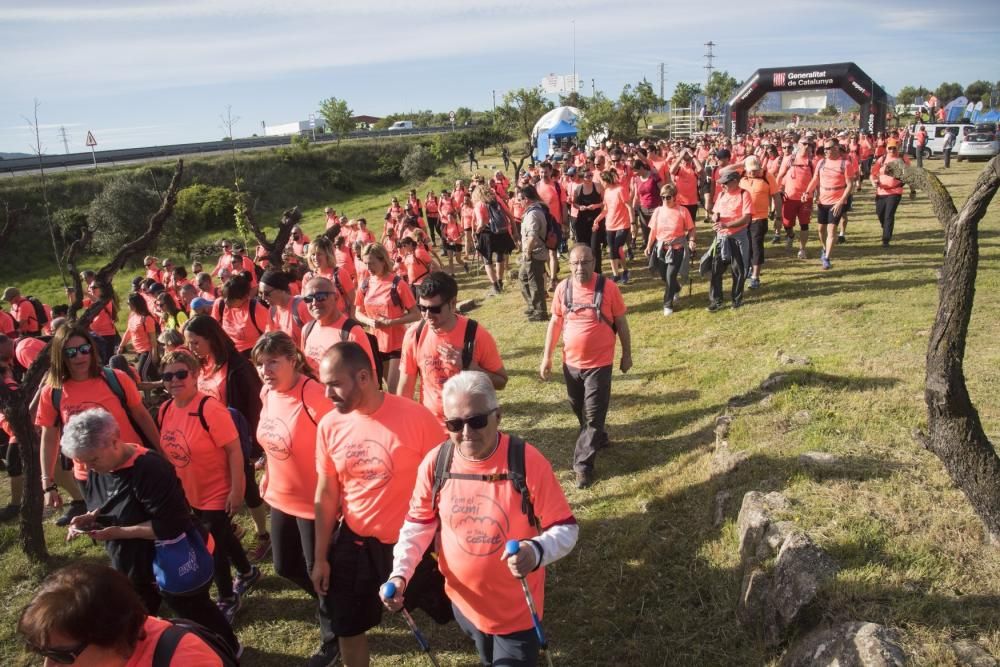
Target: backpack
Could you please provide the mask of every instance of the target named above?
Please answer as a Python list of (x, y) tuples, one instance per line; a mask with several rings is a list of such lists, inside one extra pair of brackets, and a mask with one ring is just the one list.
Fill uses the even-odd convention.
[(495, 200), (488, 203), (488, 209), (489, 217), (487, 225), (488, 231), (492, 234), (499, 234), (507, 232), (507, 217), (503, 209), (499, 203)]
[[(254, 327), (256, 328), (259, 334), (265, 333), (257, 323), (256, 318), (256, 309), (258, 302), (256, 298), (251, 297), (249, 301), (249, 318)], [(219, 309), (218, 322), (222, 323), (226, 306), (225, 298), (220, 298), (215, 301), (219, 304)]]
[(542, 532), (540, 522), (535, 514), (531, 497), (526, 481), (525, 466), (525, 441), (515, 436), (509, 434), (507, 472), (498, 474), (479, 474), (451, 473), (451, 465), (454, 453), (454, 445), (450, 439), (441, 444), (435, 460), (432, 493), (432, 509), (437, 511), (441, 488), (448, 479), (457, 479), (493, 482), (509, 480), (521, 497), (521, 510), (527, 517), (531, 525), (540, 533)]
[[(398, 308), (402, 308), (402, 302), (398, 290), (399, 283), (402, 278), (398, 275), (394, 275), (390, 291), (390, 297), (392, 304)], [(360, 287), (362, 294), (366, 294), (370, 284), (370, 276), (366, 276), (362, 281)]]
[[(461, 355), (462, 361), (462, 369), (467, 370), (472, 362), (476, 335), (478, 330), (478, 323), (474, 320), (468, 318), (463, 342), (463, 346)], [(425, 328), (426, 320), (421, 319), (419, 323), (415, 334), (417, 347), (419, 347), (422, 341), (422, 334)]]
[[(378, 378), (380, 389), (383, 385), (383, 379), (384, 361), (380, 352), (377, 337), (364, 329), (360, 322), (347, 316), (341, 328), (341, 339), (345, 342), (350, 340), (349, 335), (351, 330), (355, 327), (360, 327), (367, 337), (375, 363), (375, 372)], [(305, 349), (305, 344), (308, 337), (318, 321), (312, 320), (303, 327), (301, 338), (301, 349)]]
[[(226, 406), (238, 433), (241, 449), (244, 455), (245, 462), (251, 461), (253, 444), (250, 426), (245, 416), (235, 408)], [(211, 433), (203, 412), (205, 403), (209, 400), (210, 396), (203, 396), (198, 406), (196, 413), (188, 413), (198, 417), (202, 427), (206, 433)], [(162, 428), (163, 419), (169, 406), (173, 403), (174, 399), (170, 398), (161, 405), (158, 413), (157, 422), (158, 427)]]
[(551, 213), (546, 205), (540, 202), (535, 202), (526, 209), (525, 214), (532, 210), (540, 209), (544, 213), (546, 220), (546, 227), (544, 239), (545, 247), (550, 250), (554, 250), (558, 247), (560, 235), (559, 230), (559, 223)]
[[(299, 306), (301, 302), (301, 297), (297, 295), (292, 297), (291, 310), (293, 320), (300, 330), (303, 328), (303, 322), (299, 312)], [(269, 310), (272, 320), (273, 320), (276, 314), (277, 310), (276, 306), (271, 306), (270, 311)]]
[(162, 633), (157, 641), (152, 658), (151, 667), (170, 667), (172, 659), (181, 640), (188, 634), (194, 634), (212, 649), (220, 660), (223, 667), (237, 667), (241, 663), (233, 650), (221, 636), (196, 622), (185, 619), (166, 619), (171, 625)]
[(604, 275), (598, 274), (594, 289), (594, 302), (589, 304), (585, 303), (579, 304), (574, 303), (572, 294), (573, 284), (572, 278), (566, 280), (566, 286), (564, 292), (564, 306), (568, 314), (587, 309), (594, 309), (596, 318), (604, 322), (611, 328), (613, 332), (617, 333), (617, 327), (613, 320), (606, 317), (602, 311), (603, 298), (606, 279)]
[[(146, 448), (158, 451), (159, 449), (155, 444), (150, 443), (146, 435), (136, 422), (127, 403), (125, 392), (114, 370), (108, 367), (101, 367), (103, 380), (118, 399), (125, 414), (132, 428), (139, 436)], [(51, 398), (56, 415), (56, 426), (62, 427), (61, 404), (62, 388), (52, 388)]]
[(44, 306), (40, 300), (33, 296), (26, 296), (25, 298), (33, 307), (40, 331), (43, 326), (49, 322), (49, 318)]

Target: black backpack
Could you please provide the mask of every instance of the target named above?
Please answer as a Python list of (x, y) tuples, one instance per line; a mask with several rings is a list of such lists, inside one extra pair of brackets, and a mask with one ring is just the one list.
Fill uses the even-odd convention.
[[(378, 378), (380, 388), (383, 388), (383, 377), (384, 361), (378, 345), (377, 337), (365, 330), (362, 324), (353, 318), (347, 317), (341, 328), (341, 339), (345, 342), (350, 340), (349, 335), (351, 330), (355, 327), (360, 327), (367, 337), (370, 345), (375, 363), (375, 371)], [(305, 349), (306, 341), (317, 322), (316, 320), (312, 320), (302, 328), (301, 343), (301, 349)]]
[(25, 298), (33, 307), (39, 328), (41, 330), (43, 326), (49, 322), (49, 318), (44, 306), (40, 300), (33, 296), (26, 296)]
[(507, 232), (507, 217), (502, 207), (495, 199), (488, 204), (488, 209), (489, 217), (487, 227), (488, 231), (492, 234), (499, 234)]
[(441, 444), (435, 460), (432, 493), (432, 509), (437, 512), (440, 492), (447, 479), (460, 479), (487, 482), (509, 481), (521, 496), (521, 509), (531, 524), (540, 534), (542, 531), (540, 523), (534, 512), (533, 504), (526, 481), (525, 466), (525, 441), (515, 436), (509, 434), (508, 459), (507, 472), (499, 474), (468, 474), (451, 472), (451, 465), (454, 454), (454, 445), (450, 439)]
[[(260, 335), (264, 333), (263, 329), (259, 326), (256, 320), (256, 307), (258, 303), (257, 298), (250, 298), (249, 303), (249, 319)], [(219, 309), (218, 322), (222, 323), (223, 318), (226, 307), (226, 302), (224, 298), (220, 298), (216, 300), (219, 305)]]
[(151, 667), (169, 667), (180, 642), (188, 634), (194, 634), (212, 649), (216, 654), (224, 667), (239, 667), (240, 661), (236, 654), (226, 641), (218, 634), (193, 621), (185, 619), (165, 619), (172, 625), (165, 629), (158, 640), (153, 654)]
[[(390, 291), (390, 298), (393, 304), (398, 308), (402, 308), (402, 302), (398, 290), (399, 282), (403, 279), (398, 275), (394, 275)], [(370, 276), (366, 276), (362, 281), (360, 287), (362, 294), (366, 294), (370, 284)]]
[(535, 202), (526, 209), (525, 214), (530, 211), (539, 209), (544, 213), (546, 221), (546, 227), (544, 239), (545, 246), (550, 250), (555, 250), (558, 246), (560, 236), (559, 231), (560, 226), (558, 222), (544, 203), (539, 202)]
[(566, 286), (564, 292), (564, 306), (567, 313), (572, 313), (580, 310), (593, 308), (595, 312), (595, 317), (609, 325), (613, 332), (617, 333), (617, 327), (613, 320), (606, 317), (602, 311), (603, 298), (606, 279), (604, 275), (598, 274), (594, 290), (594, 301), (591, 303), (584, 303), (578, 304), (574, 303), (572, 294), (573, 284), (573, 278), (566, 279)]
[[(474, 320), (468, 319), (463, 341), (463, 346), (461, 356), (463, 370), (467, 370), (472, 362), (476, 336), (478, 328), (478, 323)], [(422, 335), (426, 324), (426, 320), (421, 319), (416, 330), (416, 344), (418, 349), (422, 341)]]

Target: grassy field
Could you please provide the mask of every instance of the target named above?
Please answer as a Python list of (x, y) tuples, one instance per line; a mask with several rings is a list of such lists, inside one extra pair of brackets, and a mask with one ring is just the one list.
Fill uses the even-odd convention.
[[(769, 246), (761, 291), (750, 292), (743, 310), (706, 313), (706, 283), (697, 278), (680, 311), (668, 319), (661, 315), (661, 284), (645, 276), (624, 289), (634, 341), (634, 369), (625, 376), (616, 373), (609, 425), (613, 446), (598, 457), (596, 485), (576, 491), (569, 466), (577, 429), (559, 380), (543, 383), (536, 377), (545, 326), (520, 320), (521, 298), (514, 290), (483, 302), (474, 315), (497, 339), (511, 378), (501, 397), (504, 428), (527, 437), (552, 460), (582, 529), (579, 544), (569, 557), (550, 568), (545, 621), (557, 665), (765, 665), (781, 658), (742, 630), (734, 615), (741, 579), (735, 521), (742, 495), (749, 490), (780, 491), (792, 501), (787, 516), (831, 553), (842, 569), (810, 614), (825, 621), (868, 620), (895, 627), (915, 665), (956, 665), (948, 642), (968, 637), (1000, 656), (1000, 555), (984, 544), (982, 527), (934, 457), (914, 444), (910, 431), (926, 422), (923, 395), (925, 349), (936, 304), (935, 274), (942, 252), (941, 231), (924, 196), (902, 202), (894, 245), (886, 252), (880, 247), (870, 188), (857, 197), (846, 244), (836, 249), (833, 271), (821, 272), (814, 239), (807, 262)], [(260, 590), (249, 597), (236, 625), (250, 665), (293, 665), (313, 651), (318, 637), (310, 601), (268, 569)], [(1000, 350), (995, 313), (1000, 312), (1000, 205), (996, 204), (981, 225), (981, 263), (965, 368), (970, 390), (989, 434), (1000, 427)], [(12, 637), (15, 616), (44, 572), (29, 566), (19, 552), (16, 525), (0, 527), (0, 662), (10, 665), (19, 651)], [(746, 395), (777, 370), (791, 375), (771, 400), (744, 408), (731, 427), (729, 445), (750, 455), (743, 465), (727, 475), (711, 474), (714, 420), (733, 396)], [(425, 665), (401, 619), (388, 618), (371, 635), (375, 665)], [(417, 614), (443, 665), (476, 665), (473, 648), (454, 625), (439, 627)], [(385, 191), (331, 204), (349, 214), (379, 219), (393, 192)], [(941, 177), (958, 202), (963, 201), (982, 165), (961, 163)], [(59, 529), (48, 525), (53, 566), (98, 550), (78, 542), (64, 546)], [(832, 452), (841, 462), (821, 472), (799, 464), (798, 455), (807, 451)], [(461, 298), (483, 297), (487, 286), (481, 273), (460, 277)], [(811, 358), (811, 365), (790, 370), (776, 359), (777, 350)], [(306, 210), (307, 232), (322, 229), (322, 202)], [(721, 524), (714, 522), (716, 495), (729, 491)], [(452, 176), (442, 172), (420, 193)]]

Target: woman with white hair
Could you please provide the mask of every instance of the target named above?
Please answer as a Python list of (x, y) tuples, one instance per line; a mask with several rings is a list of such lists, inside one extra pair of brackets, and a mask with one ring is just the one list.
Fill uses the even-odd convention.
[(94, 510), (71, 519), (68, 536), (70, 540), (83, 535), (104, 543), (113, 567), (126, 575), (151, 614), (156, 614), (162, 599), (180, 616), (193, 620), (216, 632), (238, 652), (239, 644), (228, 622), (209, 596), (211, 577), (198, 589), (181, 595), (168, 593), (157, 588), (153, 568), (155, 552), (154, 542), (168, 542), (179, 539), (198, 527), (173, 467), (163, 456), (139, 445), (122, 441), (117, 420), (104, 408), (91, 408), (69, 418), (63, 429), (60, 444), (64, 455), (83, 464), (89, 472), (89, 489)]

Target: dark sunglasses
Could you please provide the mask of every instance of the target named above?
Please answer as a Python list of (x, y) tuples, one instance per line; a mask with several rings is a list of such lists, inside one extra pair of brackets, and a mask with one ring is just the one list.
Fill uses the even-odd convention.
[(321, 291), (309, 296), (303, 296), (302, 299), (305, 303), (310, 304), (314, 302), (318, 303), (322, 303), (326, 301), (330, 296), (332, 292), (326, 291)]
[(785, 149), (783, 150), (792, 150), (794, 146), (790, 145), (786, 145), (782, 147)]
[(90, 645), (86, 642), (82, 642), (74, 647), (62, 649), (45, 648), (36, 646), (32, 643), (26, 640), (25, 643), (29, 650), (47, 659), (59, 664), (65, 664), (69, 665), (73, 664), (86, 649)]
[(64, 347), (63, 352), (68, 359), (74, 359), (78, 354), (86, 356), (90, 355), (92, 351), (92, 344), (87, 343), (74, 347)]
[(669, 201), (674, 199), (674, 196), (670, 195), (667, 195), (663, 197), (664, 200)]
[(496, 410), (494, 409), (486, 413), (477, 415), (464, 419), (458, 418), (445, 420), (444, 425), (449, 432), (456, 433), (462, 432), (466, 425), (475, 430), (483, 429), (488, 424), (489, 418)]
[(170, 382), (176, 378), (177, 379), (182, 381), (187, 379), (190, 374), (190, 370), (180, 370), (175, 372), (165, 372), (161, 374), (161, 378), (162, 378), (164, 382)]
[(445, 304), (440, 304), (433, 306), (428, 306), (421, 304), (417, 304), (417, 309), (422, 313), (428, 312), (434, 314), (440, 314), (443, 309)]

